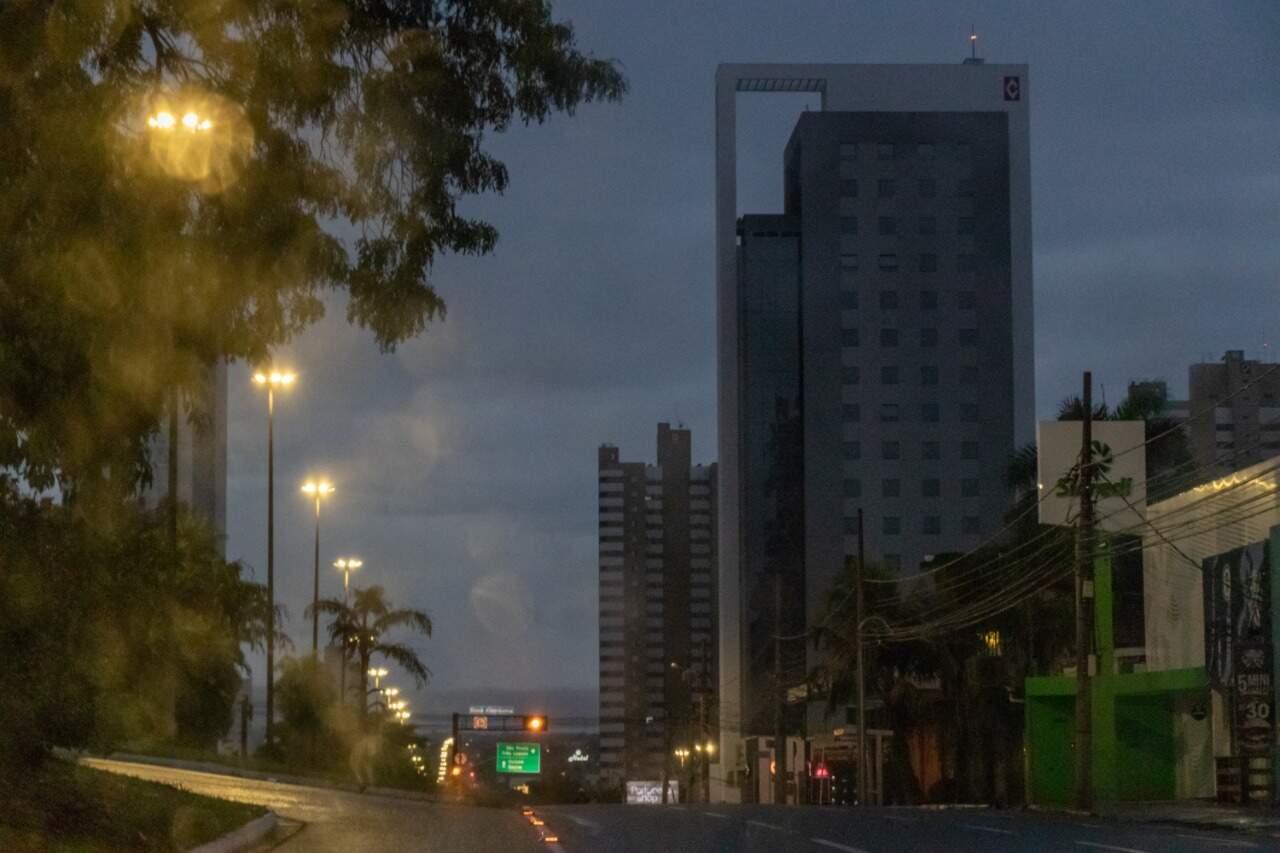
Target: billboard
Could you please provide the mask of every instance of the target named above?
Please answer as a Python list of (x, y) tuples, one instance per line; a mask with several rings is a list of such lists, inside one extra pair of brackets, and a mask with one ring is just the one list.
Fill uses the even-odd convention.
[[(627, 780), (626, 785), (626, 804), (662, 804), (662, 783), (657, 780)], [(679, 803), (679, 783), (675, 780), (668, 780), (668, 803)]]
[(1269, 541), (1251, 544), (1204, 559), (1202, 566), (1204, 588), (1206, 675), (1211, 685), (1231, 694), (1233, 732), (1239, 755), (1269, 754), (1274, 738), (1274, 696), (1271, 624), (1270, 555)]
[[(1144, 521), (1146, 508), (1146, 479), (1145, 454), (1141, 446), (1145, 440), (1145, 424), (1141, 421), (1093, 421), (1092, 426), (1096, 518), (1100, 529), (1112, 532), (1131, 530)], [(1041, 421), (1037, 428), (1038, 487), (1040, 491), (1039, 519), (1042, 524), (1065, 526), (1074, 524), (1079, 512), (1079, 496), (1077, 464), (1080, 458), (1082, 424), (1078, 421)]]

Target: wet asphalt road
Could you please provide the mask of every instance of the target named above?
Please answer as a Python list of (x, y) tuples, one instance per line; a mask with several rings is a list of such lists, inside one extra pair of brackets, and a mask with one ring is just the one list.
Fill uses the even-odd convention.
[(752, 853), (1002, 853), (1242, 853), (1246, 851), (1280, 851), (1280, 839), (1267, 835), (1114, 822), (1096, 818), (1022, 811), (887, 809), (857, 810), (805, 807), (687, 805), (678, 807), (602, 806), (548, 807), (538, 812), (557, 834), (566, 853), (648, 853), (652, 851), (748, 851)]
[[(196, 792), (264, 805), (283, 817), (306, 825), (277, 849), (291, 853), (439, 851), (443, 853), (668, 853), (834, 853), (1234, 853), (1280, 851), (1280, 839), (1272, 835), (1117, 822), (1098, 818), (1021, 811), (799, 808), (707, 805), (659, 806), (590, 805), (545, 807), (535, 810), (546, 826), (537, 830), (515, 810), (445, 805), (121, 762), (89, 760), (94, 766), (180, 786)], [(550, 832), (559, 840), (545, 843), (538, 834)]]

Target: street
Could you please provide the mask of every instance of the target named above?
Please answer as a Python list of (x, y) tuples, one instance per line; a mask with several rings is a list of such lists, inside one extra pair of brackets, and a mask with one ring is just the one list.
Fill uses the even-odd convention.
[(618, 853), (755, 851), (773, 853), (1102, 853), (1198, 853), (1202, 851), (1280, 851), (1280, 839), (1265, 835), (1116, 822), (1098, 818), (1020, 811), (885, 808), (864, 810), (711, 805), (655, 806), (594, 805), (542, 807), (535, 810), (558, 844), (542, 843), (535, 828), (515, 810), (445, 805), (107, 760), (86, 759), (91, 766), (184, 787), (195, 792), (268, 806), (282, 817), (305, 825), (277, 850), (292, 851), (437, 851), (518, 853), (549, 849), (556, 853)]
[(885, 808), (865, 810), (704, 805), (672, 807), (614, 806), (579, 806), (549, 807), (538, 812), (559, 837), (562, 848), (571, 853), (638, 853), (652, 851), (795, 853), (1028, 853), (1200, 853), (1208, 851), (1280, 850), (1279, 839), (1231, 832), (1203, 832), (1192, 829), (1124, 824), (1093, 818), (1030, 812), (1000, 812), (974, 809), (930, 810)]

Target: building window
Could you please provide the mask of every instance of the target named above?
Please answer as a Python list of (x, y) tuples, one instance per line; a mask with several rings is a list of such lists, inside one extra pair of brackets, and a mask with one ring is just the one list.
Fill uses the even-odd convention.
[(859, 267), (859, 257), (857, 253), (847, 252), (842, 252), (840, 258), (840, 265), (843, 270), (850, 271), (856, 271)]
[(843, 459), (853, 461), (861, 459), (861, 446), (859, 441), (848, 441), (843, 443)]
[(938, 295), (936, 291), (930, 290), (922, 290), (920, 293), (920, 308), (925, 311), (936, 310), (938, 307)]
[(895, 236), (897, 233), (897, 222), (896, 218), (887, 216), (880, 216), (878, 222), (878, 231), (880, 236)]
[(928, 423), (937, 423), (940, 419), (940, 412), (938, 403), (923, 403), (921, 406), (921, 421)]
[(964, 460), (975, 460), (979, 459), (979, 443), (976, 441), (963, 441), (961, 444), (961, 458)]
[(972, 160), (972, 144), (963, 142), (961, 143), (957, 143), (956, 150), (957, 159), (962, 162), (966, 162)]
[(879, 299), (880, 308), (883, 310), (892, 310), (899, 308), (899, 299), (897, 291), (889, 290), (884, 290), (880, 292)]
[(937, 231), (937, 224), (936, 217), (931, 215), (920, 215), (918, 222), (918, 230), (920, 235), (927, 236), (935, 235)]
[(925, 327), (920, 329), (920, 345), (924, 348), (932, 348), (938, 346), (938, 329), (933, 327)]
[(932, 253), (922, 253), (919, 257), (919, 270), (923, 273), (933, 273), (937, 271), (938, 265), (938, 258), (936, 254)]
[(922, 497), (940, 497), (940, 480), (935, 478), (921, 480), (921, 491)]
[(882, 444), (882, 459), (887, 460), (899, 460), (901, 456), (900, 442), (896, 441), (884, 441)]
[(858, 217), (854, 216), (840, 216), (840, 234), (858, 234)]
[(858, 180), (855, 178), (846, 178), (841, 183), (841, 192), (844, 197), (855, 198), (858, 196)]
[(924, 516), (922, 520), (922, 533), (925, 535), (939, 535), (941, 532), (941, 522), (939, 516)]
[(847, 403), (842, 405), (842, 417), (845, 422), (856, 423), (860, 421), (860, 404), (854, 403)]
[(896, 254), (892, 253), (883, 253), (879, 255), (879, 269), (883, 271), (896, 271), (898, 268), (898, 258)]
[(964, 516), (961, 521), (961, 531), (965, 534), (981, 534), (981, 522), (979, 517), (975, 516)]
[(880, 421), (887, 423), (898, 422), (900, 419), (900, 408), (898, 404), (894, 403), (882, 403), (880, 407)]
[(957, 271), (963, 273), (973, 273), (976, 269), (976, 259), (974, 255), (970, 254), (960, 254), (957, 258)]
[(859, 306), (859, 299), (857, 290), (848, 290), (846, 289), (841, 291), (840, 300), (842, 309), (857, 309)]
[(843, 482), (843, 493), (845, 498), (860, 498), (862, 493), (861, 484), (861, 480), (857, 479), (845, 479)]
[(850, 366), (842, 369), (842, 382), (846, 385), (856, 385), (860, 383), (860, 367), (856, 366)]
[(976, 292), (972, 290), (962, 290), (957, 292), (957, 307), (961, 310), (974, 310), (976, 306)]
[(969, 217), (959, 217), (957, 223), (957, 234), (961, 236), (972, 236), (975, 232), (975, 221), (974, 217)]
[(884, 516), (882, 519), (882, 531), (884, 535), (895, 536), (900, 534), (901, 530), (901, 521), (900, 517), (894, 516)]
[(881, 198), (893, 198), (896, 194), (896, 183), (894, 179), (890, 178), (883, 178), (878, 180), (877, 185), (877, 195)]
[(895, 385), (899, 384), (900, 372), (898, 365), (885, 365), (881, 367), (881, 385)]
[(936, 386), (939, 382), (939, 371), (937, 365), (924, 365), (920, 367), (920, 384), (923, 386)]
[(893, 160), (895, 155), (895, 146), (891, 143), (881, 143), (877, 145), (877, 156), (879, 160)]
[(918, 182), (918, 189), (920, 197), (925, 198), (934, 198), (937, 193), (937, 188), (936, 181), (932, 178), (921, 178)]
[(839, 143), (839, 155), (841, 159), (847, 159), (856, 160), (858, 146), (856, 142)]
[(978, 403), (962, 403), (960, 406), (960, 420), (963, 422), (976, 422), (979, 420), (978, 415)]
[(978, 343), (978, 330), (975, 328), (962, 328), (958, 330), (958, 339), (960, 346), (976, 346)]
[(897, 329), (889, 328), (882, 328), (880, 331), (880, 346), (888, 348), (897, 347), (899, 343), (899, 333)]
[(979, 376), (978, 366), (972, 365), (963, 365), (960, 369), (960, 384), (967, 385), (977, 384)]
[(917, 147), (917, 156), (921, 159), (932, 160), (935, 156), (935, 147), (933, 143), (919, 143)]
[(841, 342), (843, 347), (855, 347), (859, 346), (859, 329), (844, 329), (841, 333)]
[(979, 480), (976, 478), (965, 478), (961, 480), (961, 497), (979, 497)]
[(961, 197), (971, 197), (975, 195), (975, 182), (971, 179), (960, 179), (957, 184), (957, 195)]
[(887, 478), (882, 480), (882, 497), (889, 498), (895, 498), (900, 497), (900, 480), (896, 478)]
[(924, 441), (922, 444), (922, 458), (926, 460), (937, 460), (941, 459), (941, 446), (939, 441)]

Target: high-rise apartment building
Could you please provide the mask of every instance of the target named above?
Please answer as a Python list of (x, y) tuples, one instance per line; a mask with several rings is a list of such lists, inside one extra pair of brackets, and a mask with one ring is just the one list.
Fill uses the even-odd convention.
[(1189, 400), (1184, 403), (1171, 403), (1170, 408), (1187, 422), (1188, 441), (1199, 479), (1228, 474), (1280, 454), (1280, 365), (1246, 359), (1243, 350), (1228, 350), (1220, 362), (1192, 364), (1189, 370)]
[[(742, 736), (773, 734), (779, 687), (772, 650), (774, 636), (797, 637), (817, 620), (836, 574), (857, 550), (857, 516), (862, 510), (867, 559), (893, 570), (912, 571), (935, 554), (971, 549), (1000, 528), (1008, 500), (1003, 478), (1006, 459), (1034, 433), (1034, 407), (1027, 67), (968, 62), (963, 65), (721, 66), (717, 76), (717, 208), (719, 361), (722, 750), (738, 751)], [(739, 92), (819, 92), (823, 109), (801, 113), (785, 152), (783, 212), (743, 215), (736, 209), (734, 111)], [(810, 644), (794, 640), (783, 655), (782, 687), (800, 684), (821, 656)], [(726, 753), (724, 797), (733, 799), (746, 759)], [(807, 710), (816, 725), (822, 702), (811, 702)]]
[(660, 423), (657, 436), (657, 464), (622, 461), (616, 446), (603, 445), (598, 450), (599, 532), (600, 770), (602, 778), (612, 781), (660, 779), (674, 747), (705, 741), (716, 728), (715, 709), (717, 646), (715, 602), (717, 567), (717, 465), (691, 465), (691, 431)]
[[(180, 418), (178, 425), (178, 500), (195, 514), (205, 519), (216, 535), (219, 548), (225, 552), (226, 524), (227, 426), (227, 365), (221, 361), (205, 370), (203, 385), (192, 395), (190, 413)], [(169, 427), (167, 418), (162, 420), (160, 430), (151, 443), (152, 483), (143, 493), (143, 500), (154, 507), (167, 497), (169, 477)]]

